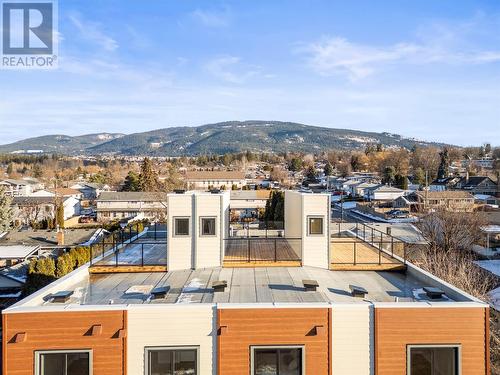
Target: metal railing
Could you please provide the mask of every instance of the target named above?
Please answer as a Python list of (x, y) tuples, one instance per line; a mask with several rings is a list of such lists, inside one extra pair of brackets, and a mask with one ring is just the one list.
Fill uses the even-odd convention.
[(224, 239), (224, 263), (256, 263), (297, 262), (301, 262), (301, 244), (302, 240), (299, 238), (284, 238), (276, 237), (270, 238), (238, 237)]
[(335, 223), (332, 235), (332, 256), (331, 263), (338, 264), (368, 264), (401, 263), (406, 265), (407, 257), (407, 244), (388, 233), (382, 231), (372, 226), (361, 223)]
[(135, 223), (104, 236), (98, 241), (90, 246), (91, 254), (90, 265), (115, 267), (124, 266), (166, 266), (167, 251), (166, 232), (166, 226), (163, 224), (153, 224), (146, 227), (140, 223)]

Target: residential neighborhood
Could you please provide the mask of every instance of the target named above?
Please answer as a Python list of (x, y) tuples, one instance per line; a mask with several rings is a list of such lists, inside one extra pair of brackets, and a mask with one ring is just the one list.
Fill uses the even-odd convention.
[(343, 1), (127, 0), (1, 0), (0, 13), (0, 375), (500, 375), (500, 2), (496, 0)]

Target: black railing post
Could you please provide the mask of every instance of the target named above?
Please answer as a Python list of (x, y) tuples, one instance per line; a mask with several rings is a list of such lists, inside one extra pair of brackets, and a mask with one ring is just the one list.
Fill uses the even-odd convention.
[(112, 240), (112, 248), (115, 254), (115, 265), (118, 266), (118, 253), (117, 249), (115, 245), (115, 236), (113, 233)]
[(132, 238), (132, 226), (129, 226), (129, 240), (133, 239)]
[(371, 244), (373, 247), (374, 233), (374, 229), (372, 226), (371, 231)]
[(378, 262), (379, 266), (381, 263), (381, 254), (382, 250), (383, 249), (379, 248), (378, 259), (379, 257)]
[(145, 244), (141, 243), (141, 266), (144, 267), (144, 245)]
[(103, 233), (102, 242), (102, 258), (104, 258), (105, 248), (105, 238)]
[(363, 224), (363, 240), (366, 241), (366, 226), (367, 225)]

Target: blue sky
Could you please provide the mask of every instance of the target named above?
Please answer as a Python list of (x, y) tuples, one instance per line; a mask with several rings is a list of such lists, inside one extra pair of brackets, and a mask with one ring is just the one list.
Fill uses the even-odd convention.
[(255, 119), (292, 121), (321, 126), (397, 133), (407, 136), (465, 145), (487, 142), (500, 145), (500, 4), (497, 0), (345, 1), (326, 0), (292, 1), (265, 0), (235, 1), (142, 0), (59, 0), (59, 69), (55, 71), (0, 71), (0, 144), (43, 134), (83, 134), (101, 132), (131, 133), (172, 126), (192, 126), (221, 121)]

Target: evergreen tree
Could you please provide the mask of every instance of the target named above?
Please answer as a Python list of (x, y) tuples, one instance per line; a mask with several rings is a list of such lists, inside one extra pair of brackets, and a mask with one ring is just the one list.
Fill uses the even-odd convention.
[(154, 169), (152, 162), (149, 158), (145, 158), (141, 166), (141, 170), (140, 177), (139, 175), (141, 191), (151, 192), (153, 191), (157, 191), (160, 185), (157, 174)]
[(383, 178), (383, 183), (388, 184), (392, 184), (395, 182), (396, 174), (394, 166), (388, 166), (384, 169)]
[(129, 171), (128, 175), (126, 176), (122, 190), (123, 191), (129, 191), (131, 192), (140, 191), (141, 187), (139, 175), (132, 171)]
[(310, 181), (312, 181), (316, 179), (317, 178), (317, 174), (315, 168), (312, 166), (310, 166), (307, 171), (306, 174), (306, 178)]
[(301, 170), (302, 168), (303, 163), (301, 159), (299, 158), (294, 158), (290, 161), (289, 166), (289, 170), (295, 172)]
[(444, 148), (442, 152), (439, 153), (440, 157), (440, 162), (438, 170), (438, 175), (436, 176), (440, 179), (449, 177), (449, 167), (450, 163), (449, 152), (447, 148)]
[(326, 163), (325, 167), (324, 168), (324, 174), (327, 176), (331, 176), (333, 173), (333, 168), (331, 164), (330, 163)]
[(6, 172), (9, 176), (12, 175), (13, 171), (13, 164), (11, 163), (9, 163), (7, 167)]
[(0, 233), (7, 231), (10, 227), (11, 222), (13, 218), (13, 211), (11, 206), (12, 200), (9, 196), (6, 195), (4, 189), (0, 187)]
[(425, 173), (423, 169), (419, 167), (415, 170), (413, 178), (413, 182), (422, 186), (424, 186), (426, 182), (425, 179)]

